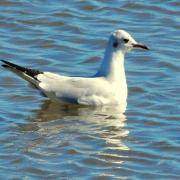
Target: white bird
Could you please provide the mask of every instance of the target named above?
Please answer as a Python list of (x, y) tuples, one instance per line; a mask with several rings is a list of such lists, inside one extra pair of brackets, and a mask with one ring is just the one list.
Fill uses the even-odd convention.
[(54, 73), (48, 72), (44, 72), (37, 70), (26, 68), (23, 67), (4, 60), (2, 60), (3, 64), (2, 66), (12, 71), (34, 85), (44, 93), (48, 97), (53, 100), (57, 100), (69, 103), (76, 103), (86, 105), (92, 105), (96, 106), (107, 105), (117, 105), (126, 104), (127, 96), (127, 86), (125, 73), (124, 62), (124, 57), (126, 52), (132, 49), (137, 48), (142, 48), (148, 50), (147, 46), (136, 42), (126, 31), (122, 30), (115, 30), (110, 36), (103, 60), (101, 65), (98, 71), (94, 76), (90, 77), (70, 77), (61, 75)]

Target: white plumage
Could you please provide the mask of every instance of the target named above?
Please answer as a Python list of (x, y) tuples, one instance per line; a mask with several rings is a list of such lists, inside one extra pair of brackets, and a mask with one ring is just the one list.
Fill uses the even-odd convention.
[(124, 56), (126, 52), (136, 47), (141, 48), (148, 49), (145, 45), (139, 44), (126, 32), (122, 30), (116, 30), (110, 37), (108, 43), (102, 63), (98, 71), (95, 76), (91, 77), (72, 77), (64, 76), (57, 74), (49, 72), (43, 72), (22, 67), (14, 64), (7, 61), (2, 61), (4, 62), (3, 66), (14, 72), (19, 75), (33, 84), (38, 88), (46, 95), (53, 100), (57, 100), (69, 103), (77, 103), (85, 105), (93, 105), (97, 106), (102, 105), (109, 105), (116, 104), (114, 105), (126, 104), (127, 94), (127, 86), (124, 65)]

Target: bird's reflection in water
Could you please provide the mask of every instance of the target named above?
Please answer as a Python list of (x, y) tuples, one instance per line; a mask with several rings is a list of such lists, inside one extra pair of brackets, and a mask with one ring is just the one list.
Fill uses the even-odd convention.
[[(85, 152), (86, 154), (103, 150), (105, 154), (107, 153), (113, 155), (112, 151), (116, 151), (123, 150), (127, 151), (128, 149), (124, 142), (128, 135), (128, 131), (125, 126), (126, 124), (126, 118), (123, 113), (126, 107), (125, 106), (117, 107), (112, 106), (110, 107), (102, 106), (104, 107), (91, 107), (75, 105), (65, 105), (50, 101), (46, 100), (41, 105), (40, 109), (33, 110), (33, 117), (29, 118), (26, 123), (18, 127), (18, 131), (20, 131), (25, 135), (31, 133), (30, 137), (25, 138), (26, 147), (29, 150), (39, 147), (48, 148), (47, 152), (48, 151), (61, 151), (61, 148), (73, 149), (73, 152)], [(32, 132), (36, 134), (36, 138), (32, 139)]]

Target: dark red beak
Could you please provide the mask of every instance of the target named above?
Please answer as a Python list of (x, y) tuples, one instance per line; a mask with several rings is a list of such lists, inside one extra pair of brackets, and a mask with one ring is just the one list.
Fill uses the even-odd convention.
[(133, 44), (133, 47), (137, 48), (141, 48), (144, 49), (149, 50), (149, 48), (143, 44), (139, 43), (137, 44)]

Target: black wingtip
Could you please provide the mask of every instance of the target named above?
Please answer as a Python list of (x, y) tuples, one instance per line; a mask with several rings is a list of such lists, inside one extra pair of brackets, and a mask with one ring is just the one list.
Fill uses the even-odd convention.
[(8, 68), (19, 71), (22, 73), (24, 73), (29, 76), (35, 79), (38, 79), (35, 77), (39, 74), (43, 74), (44, 73), (38, 70), (27, 68), (23, 67), (13, 63), (9, 62), (10, 61), (0, 60), (5, 64), (2, 64), (2, 67), (7, 68)]
[(13, 67), (17, 65), (5, 60), (1, 60), (1, 61), (9, 66), (12, 66)]
[(0, 65), (5, 68), (7, 68), (9, 66), (5, 64)]
[(6, 64), (8, 64), (8, 62), (4, 60), (0, 60), (1, 61), (4, 63), (6, 63), (1, 65), (1, 66), (5, 68), (10, 67)]
[(9, 61), (1, 60), (2, 62), (7, 64), (8, 62)]

